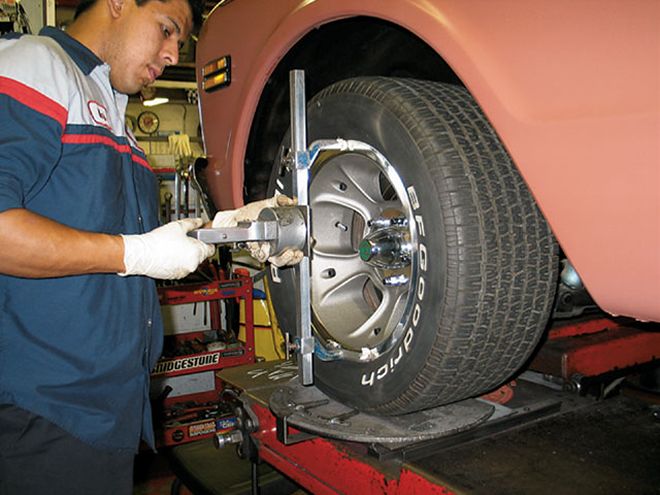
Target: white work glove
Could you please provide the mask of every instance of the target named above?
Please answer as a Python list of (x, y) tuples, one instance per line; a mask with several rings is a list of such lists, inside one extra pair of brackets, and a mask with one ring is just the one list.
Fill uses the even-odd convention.
[(199, 218), (188, 218), (172, 222), (141, 235), (122, 235), (124, 243), (124, 256), (125, 272), (118, 274), (122, 276), (135, 275), (144, 275), (157, 279), (166, 279), (170, 280), (183, 278), (194, 271), (201, 262), (215, 253), (215, 247), (193, 238), (186, 236), (188, 232), (202, 226), (204, 222)]
[(253, 202), (234, 210), (227, 210), (218, 212), (215, 216), (212, 223), (212, 228), (235, 227), (239, 221), (253, 221), (257, 219), (262, 209), (270, 207), (287, 206), (295, 205), (297, 201), (281, 194), (277, 194), (272, 197), (267, 199)]
[[(270, 198), (250, 203), (244, 206), (234, 210), (221, 211), (216, 214), (212, 223), (212, 228), (235, 227), (240, 221), (252, 221), (257, 219), (261, 210), (268, 207), (289, 206), (297, 204), (295, 200), (284, 195), (278, 194)], [(267, 242), (248, 242), (247, 246), (251, 256), (261, 262), (269, 261), (277, 267), (296, 264), (302, 260), (304, 254), (299, 250), (287, 250), (277, 256), (270, 256), (270, 244)]]
[(278, 267), (288, 266), (298, 264), (304, 257), (302, 250), (288, 249), (276, 256), (270, 256), (271, 247), (269, 243), (263, 242), (248, 242), (247, 245), (248, 250), (251, 256), (262, 263), (268, 261), (275, 266)]

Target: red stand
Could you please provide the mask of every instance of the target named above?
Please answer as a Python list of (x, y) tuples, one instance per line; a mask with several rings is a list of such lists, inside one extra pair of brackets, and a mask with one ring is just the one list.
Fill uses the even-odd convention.
[(576, 323), (569, 323), (552, 328), (549, 332), (548, 339), (530, 365), (530, 369), (563, 378), (567, 382), (582, 377), (590, 377), (650, 362), (660, 357), (660, 334), (656, 331), (647, 331), (643, 327), (637, 328), (621, 324), (611, 318), (599, 318)]
[[(171, 305), (204, 302), (210, 302), (210, 317), (212, 330), (221, 328), (220, 300), (225, 299), (243, 299), (245, 303), (245, 342), (232, 343), (223, 349), (209, 351), (204, 350), (191, 354), (161, 358), (152, 372), (151, 378), (172, 377), (222, 369), (255, 362), (255, 354), (252, 280), (246, 276), (240, 276), (234, 279), (158, 288), (160, 305)], [(160, 426), (156, 420), (157, 444), (161, 446), (173, 446), (214, 436), (216, 432), (234, 429), (237, 424), (232, 410), (224, 406), (219, 396), (224, 388), (224, 382), (214, 374), (215, 388), (209, 391), (182, 395), (171, 398), (165, 398), (161, 405), (163, 411)], [(166, 337), (175, 340), (177, 344), (192, 343), (203, 337), (204, 332), (195, 331)]]

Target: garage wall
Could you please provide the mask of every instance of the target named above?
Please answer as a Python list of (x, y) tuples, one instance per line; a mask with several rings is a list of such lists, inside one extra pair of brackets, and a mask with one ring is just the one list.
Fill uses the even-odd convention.
[(190, 137), (193, 156), (203, 155), (203, 149), (199, 129), (199, 118), (197, 106), (182, 102), (169, 103), (153, 107), (144, 107), (141, 102), (129, 102), (126, 116), (136, 122), (141, 112), (150, 111), (156, 113), (160, 122), (158, 131), (150, 135), (146, 134), (135, 127), (134, 133), (140, 145), (147, 155), (150, 163), (154, 168), (171, 167), (175, 165), (175, 157), (170, 152), (168, 141), (168, 136), (172, 134), (186, 134)]

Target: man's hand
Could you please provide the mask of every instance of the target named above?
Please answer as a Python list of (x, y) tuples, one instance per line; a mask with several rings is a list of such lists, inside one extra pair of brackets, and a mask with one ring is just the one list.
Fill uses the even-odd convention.
[(270, 207), (287, 206), (295, 205), (297, 201), (284, 195), (279, 194), (270, 198), (263, 200), (253, 202), (234, 210), (227, 210), (218, 212), (215, 216), (212, 223), (212, 228), (235, 227), (239, 221), (253, 221), (257, 219), (262, 209)]
[(214, 254), (215, 247), (188, 236), (188, 232), (202, 226), (203, 222), (200, 218), (189, 218), (172, 222), (141, 235), (122, 235), (124, 243), (124, 259), (125, 271), (118, 274), (122, 276), (133, 275), (144, 275), (158, 279), (179, 279), (185, 277), (196, 269), (200, 263)]
[(294, 265), (299, 263), (303, 258), (303, 251), (296, 249), (288, 249), (276, 256), (270, 256), (271, 245), (266, 242), (248, 242), (247, 247), (252, 257), (263, 263), (267, 261), (278, 267)]
[[(295, 200), (284, 195), (276, 195), (267, 199), (250, 203), (238, 209), (218, 212), (215, 216), (212, 223), (212, 228), (235, 227), (240, 221), (253, 221), (257, 219), (262, 209), (270, 207), (287, 206), (291, 206), (296, 204)], [(267, 242), (249, 242), (247, 245), (250, 255), (262, 263), (268, 261), (278, 267), (297, 264), (303, 259), (303, 251), (290, 249), (277, 256), (271, 256), (270, 249), (270, 244)]]

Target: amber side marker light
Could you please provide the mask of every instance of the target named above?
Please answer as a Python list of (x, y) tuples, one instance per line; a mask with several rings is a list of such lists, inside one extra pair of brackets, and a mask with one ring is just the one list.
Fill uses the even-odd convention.
[(231, 57), (227, 55), (206, 64), (202, 69), (202, 88), (207, 92), (215, 91), (230, 84), (231, 80)]

